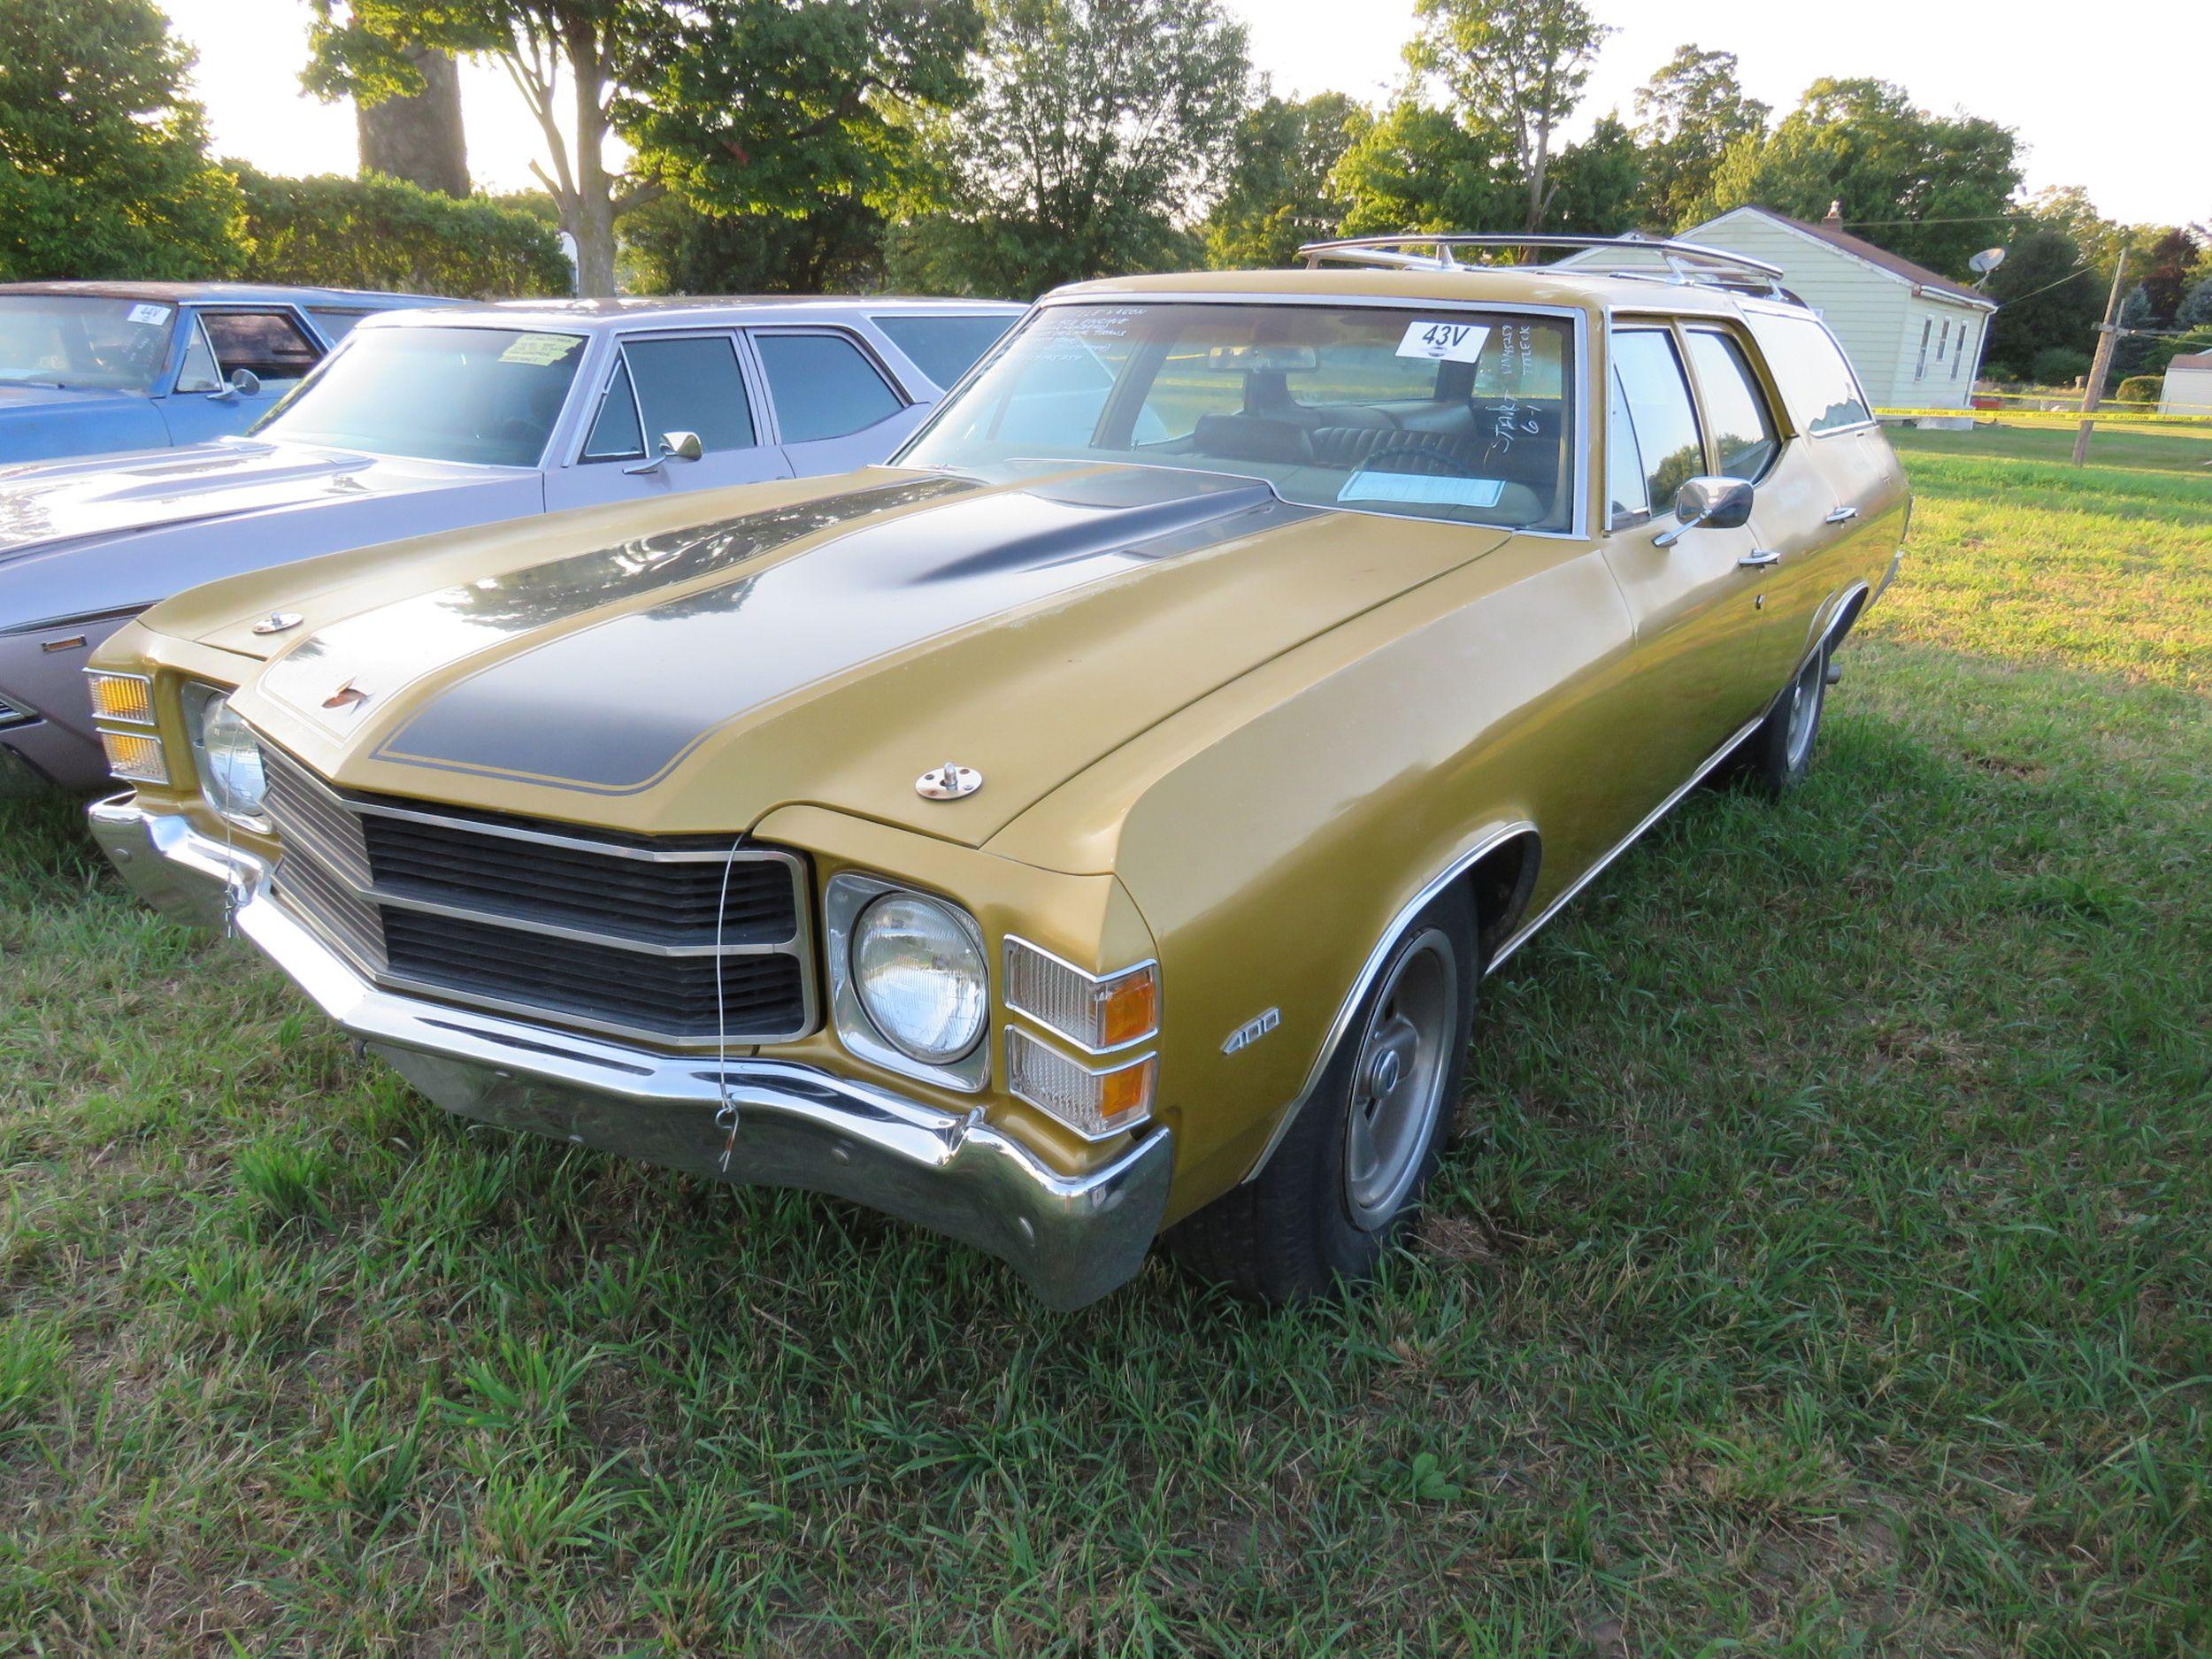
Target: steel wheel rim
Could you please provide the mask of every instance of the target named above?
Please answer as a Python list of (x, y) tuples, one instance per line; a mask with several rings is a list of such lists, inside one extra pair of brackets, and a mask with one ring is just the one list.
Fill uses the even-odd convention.
[(1449, 941), (1440, 930), (1428, 927), (1407, 941), (1396, 954), (1372, 1002), (1356, 1052), (1346, 1135), (1345, 1198), (1353, 1221), (1364, 1232), (1380, 1231), (1397, 1215), (1416, 1182), (1440, 1111), (1457, 1024), (1457, 969)]
[(1801, 767), (1809, 752), (1824, 689), (1824, 654), (1816, 651), (1792, 686), (1786, 744), (1786, 757), (1791, 771)]

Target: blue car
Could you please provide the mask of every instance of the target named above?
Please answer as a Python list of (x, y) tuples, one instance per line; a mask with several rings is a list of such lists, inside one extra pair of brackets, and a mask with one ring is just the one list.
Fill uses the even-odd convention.
[(55, 281), (0, 284), (0, 465), (40, 459), (193, 444), (246, 430), (365, 316), (388, 310), (454, 303), (429, 296), (210, 282)]

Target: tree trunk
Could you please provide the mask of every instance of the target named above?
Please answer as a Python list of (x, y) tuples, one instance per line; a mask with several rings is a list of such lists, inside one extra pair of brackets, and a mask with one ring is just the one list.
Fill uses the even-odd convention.
[(470, 195), (457, 67), (450, 55), (427, 48), (410, 47), (403, 49), (426, 82), (422, 94), (389, 98), (369, 107), (357, 104), (357, 134), (361, 172), (388, 174), (457, 198)]
[(603, 144), (608, 123), (602, 105), (603, 76), (595, 42), (572, 44), (570, 55), (575, 96), (576, 134), (575, 202), (571, 229), (578, 246), (578, 294), (588, 298), (614, 295), (616, 244), (611, 183), (603, 162)]

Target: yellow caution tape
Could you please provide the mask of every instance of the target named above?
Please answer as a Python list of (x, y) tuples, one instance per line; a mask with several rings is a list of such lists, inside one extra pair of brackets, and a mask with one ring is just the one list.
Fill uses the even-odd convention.
[(1878, 408), (1872, 412), (1884, 419), (1968, 419), (1979, 424), (2007, 425), (2073, 426), (2085, 420), (2109, 425), (2212, 426), (2212, 414), (2147, 414), (2134, 413), (2106, 404), (2087, 414), (2078, 410), (1950, 409)]

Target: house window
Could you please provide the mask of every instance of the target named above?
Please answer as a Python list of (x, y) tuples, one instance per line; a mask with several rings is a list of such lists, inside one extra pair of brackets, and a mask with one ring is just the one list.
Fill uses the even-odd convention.
[(1961, 327), (1961, 335), (1959, 346), (1953, 360), (1951, 377), (1953, 380), (1957, 380), (1961, 365), (1969, 355), (1969, 339), (1972, 325), (1962, 323)]
[(1924, 319), (1915, 378), (1916, 381), (1924, 378), (1927, 365), (1930, 342), (1932, 331), (1932, 320)]
[(1947, 348), (1952, 325), (1950, 321), (1947, 319), (1939, 334), (1935, 357), (1937, 363), (1940, 364), (1943, 360), (1945, 352)]

